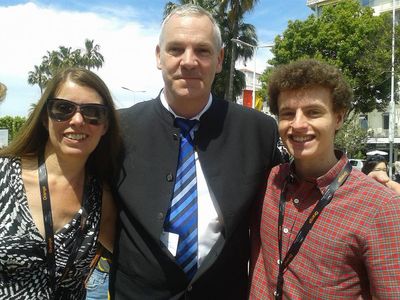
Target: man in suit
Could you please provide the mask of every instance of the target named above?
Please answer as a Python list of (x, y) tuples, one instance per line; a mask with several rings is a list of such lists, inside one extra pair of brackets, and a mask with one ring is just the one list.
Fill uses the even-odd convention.
[[(119, 215), (119, 230), (115, 245), (110, 284), (111, 299), (246, 299), (248, 286), (249, 232), (249, 221), (251, 206), (264, 194), (266, 177), (271, 167), (280, 162), (280, 154), (277, 148), (278, 135), (275, 121), (264, 114), (212, 96), (211, 87), (215, 74), (221, 71), (224, 53), (219, 26), (208, 12), (194, 4), (177, 7), (164, 21), (156, 51), (157, 66), (161, 71), (165, 85), (159, 97), (120, 111), (125, 145), (125, 152), (122, 159), (122, 169), (118, 187), (121, 209)], [(195, 250), (190, 265), (181, 264), (182, 257), (190, 256), (180, 252), (184, 234), (179, 231), (183, 226), (178, 224), (178, 230), (172, 229), (173, 202), (175, 206), (177, 185), (180, 180), (181, 155), (185, 139), (194, 147), (195, 176), (191, 177), (191, 194), (196, 201), (193, 206), (196, 210), (192, 224), (196, 224), (194, 244), (190, 248)], [(199, 120), (187, 134), (178, 127), (178, 119)]]

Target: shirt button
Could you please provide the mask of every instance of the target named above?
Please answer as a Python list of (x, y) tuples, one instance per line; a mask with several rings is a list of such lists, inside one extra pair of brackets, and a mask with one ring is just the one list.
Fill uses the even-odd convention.
[(278, 258), (277, 263), (279, 266), (281, 263), (281, 262)]
[(173, 177), (172, 173), (169, 173), (166, 175), (166, 179), (168, 182), (172, 182), (173, 181)]
[(176, 140), (180, 139), (178, 138), (178, 134), (174, 133), (173, 135), (173, 139)]
[(299, 202), (299, 199), (296, 198), (292, 201), (296, 204), (300, 203)]
[(161, 220), (164, 218), (164, 215), (161, 211), (160, 213), (158, 213), (157, 217), (160, 221)]
[(188, 292), (191, 292), (192, 290), (192, 285), (189, 285), (187, 289)]
[(276, 291), (274, 291), (273, 295), (274, 293), (274, 296), (279, 296), (279, 293)]
[(288, 233), (289, 231), (289, 229), (288, 228), (284, 228), (283, 231), (284, 233)]

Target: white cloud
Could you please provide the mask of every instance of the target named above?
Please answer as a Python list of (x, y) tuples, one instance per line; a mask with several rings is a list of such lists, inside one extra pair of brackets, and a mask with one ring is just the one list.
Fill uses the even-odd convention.
[[(126, 18), (108, 17), (102, 14), (62, 11), (58, 9), (42, 7), (32, 3), (5, 7), (0, 7), (0, 63), (0, 81), (8, 86), (7, 98), (0, 106), (0, 116), (9, 115), (26, 115), (31, 103), (35, 102), (40, 96), (38, 87), (28, 85), (27, 80), (29, 71), (33, 70), (34, 65), (39, 65), (47, 51), (57, 50), (61, 45), (75, 49), (84, 47), (85, 38), (93, 39), (101, 47), (100, 52), (105, 56), (105, 63), (98, 73), (104, 80), (110, 88), (118, 107), (125, 107), (133, 104), (133, 100), (141, 100), (156, 96), (162, 85), (161, 76), (156, 67), (154, 50), (158, 39), (159, 24), (143, 26), (139, 23)], [(146, 90), (146, 93), (134, 93), (121, 89), (121, 85), (136, 90)]]
[[(244, 61), (239, 59), (236, 63), (236, 65), (235, 65), (237, 69), (241, 69), (243, 68), (248, 69), (252, 71), (254, 71), (254, 63), (255, 65), (257, 74), (258, 73), (263, 73), (264, 70), (269, 66), (267, 62), (269, 60), (273, 58), (273, 55), (270, 49), (264, 48), (259, 48), (257, 51), (256, 62), (254, 62), (254, 58), (247, 60), (245, 64)], [(264, 45), (269, 44), (271, 43), (259, 43), (259, 45)]]

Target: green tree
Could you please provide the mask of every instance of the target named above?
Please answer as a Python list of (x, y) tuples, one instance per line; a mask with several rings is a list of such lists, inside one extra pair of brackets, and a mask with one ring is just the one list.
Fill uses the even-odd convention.
[[(222, 72), (216, 75), (213, 85), (212, 91), (216, 96), (225, 98), (234, 101), (237, 96), (241, 94), (246, 85), (245, 77), (244, 73), (232, 67), (239, 58), (245, 62), (254, 55), (254, 49), (250, 47), (244, 47), (240, 45), (237, 48), (235, 43), (230, 40), (233, 38), (238, 38), (243, 41), (256, 46), (258, 41), (254, 25), (243, 23), (243, 15), (253, 7), (256, 1), (233, 1), (234, 6), (233, 11), (229, 2), (220, 0), (180, 0), (178, 4), (172, 2), (168, 2), (165, 6), (164, 13), (164, 17), (168, 15), (177, 5), (182, 4), (195, 4), (200, 6), (209, 11), (214, 17), (220, 26), (223, 44), (224, 44), (224, 58)], [(236, 23), (233, 21), (235, 16), (233, 12), (238, 10), (241, 13)], [(231, 30), (234, 22), (236, 27), (235, 32)], [(240, 2), (244, 3), (242, 8), (237, 6)], [(253, 3), (250, 9), (249, 2)], [(231, 86), (231, 91), (226, 87)], [(230, 59), (234, 54), (234, 60)]]
[(48, 75), (46, 75), (46, 71), (44, 66), (43, 64), (39, 66), (35, 65), (34, 67), (34, 71), (30, 71), (28, 74), (28, 82), (30, 85), (34, 85), (36, 84), (39, 86), (41, 94), (42, 94), (45, 87), (45, 85), (48, 80)]
[(72, 49), (71, 47), (59, 46), (59, 50), (47, 51), (47, 55), (43, 55), (42, 62), (39, 66), (35, 65), (34, 70), (29, 72), (28, 77), (28, 83), (32, 85), (37, 84), (42, 92), (48, 82), (58, 70), (68, 67), (76, 66), (77, 67), (83, 67), (89, 69), (95, 68), (99, 69), (104, 64), (104, 56), (99, 52), (100, 46), (94, 43), (94, 40), (85, 39), (85, 48), (83, 53), (81, 49)]
[(266, 100), (268, 96), (268, 84), (269, 78), (273, 70), (273, 67), (269, 66), (267, 66), (267, 67), (261, 75), (259, 81), (260, 79), (261, 84), (261, 88), (258, 92), (263, 102), (266, 101)]
[(347, 153), (348, 157), (355, 157), (357, 153), (364, 153), (367, 142), (368, 137), (368, 133), (366, 129), (361, 128), (360, 124), (356, 115), (354, 117), (345, 122), (342, 127), (336, 135), (335, 138), (335, 147), (344, 151)]
[(85, 51), (82, 58), (84, 66), (85, 66), (90, 70), (93, 68), (99, 69), (103, 65), (104, 61), (104, 59), (103, 55), (99, 52), (100, 48), (100, 46), (96, 44), (95, 46), (94, 41), (94, 40), (85, 39)]
[[(361, 6), (357, 0), (340, 1), (335, 5), (324, 6), (320, 17), (310, 16), (304, 21), (297, 20), (288, 22), (288, 26), (282, 35), (278, 35), (275, 39), (275, 46), (271, 49), (275, 56), (269, 63), (274, 66), (287, 63), (293, 60), (310, 57), (324, 60), (340, 68), (348, 79), (354, 91), (353, 111), (366, 113), (376, 109), (381, 110), (385, 108), (389, 100), (390, 89), (391, 43), (391, 17), (387, 13), (375, 17), (371, 8)], [(396, 51), (399, 53), (399, 46)], [(398, 58), (395, 64), (398, 65)]]
[[(234, 67), (236, 60), (241, 59), (245, 64), (248, 59), (253, 58), (254, 52), (254, 48), (239, 44), (239, 45), (232, 41), (233, 38), (238, 39), (249, 44), (254, 45), (258, 45), (258, 40), (255, 27), (251, 24), (245, 23), (241, 20), (238, 25), (238, 34), (233, 34), (228, 24), (228, 15), (224, 14), (219, 17), (221, 32), (225, 47), (225, 54), (221, 73), (217, 74), (214, 84), (213, 92), (220, 97), (234, 101), (238, 95), (240, 95), (246, 86), (245, 74), (242, 72), (233, 68), (232, 70), (232, 61)], [(234, 59), (232, 59), (232, 55), (234, 55)]]
[(13, 139), (18, 133), (21, 127), (25, 124), (27, 118), (18, 116), (14, 117), (9, 116), (5, 116), (0, 118), (0, 128), (7, 128), (9, 131), (9, 141), (10, 143)]

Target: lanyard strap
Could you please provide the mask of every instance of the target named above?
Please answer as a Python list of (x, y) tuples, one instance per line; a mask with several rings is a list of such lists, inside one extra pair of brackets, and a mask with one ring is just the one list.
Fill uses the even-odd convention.
[(287, 179), (280, 195), (278, 224), (278, 236), (279, 258), (279, 270), (277, 280), (277, 288), (275, 292), (275, 299), (282, 299), (283, 285), (284, 281), (283, 276), (287, 268), (299, 251), (307, 235), (311, 229), (324, 208), (330, 203), (336, 190), (340, 187), (347, 178), (350, 173), (352, 168), (348, 161), (341, 171), (329, 186), (324, 194), (312, 211), (298, 233), (282, 262), (282, 254), (283, 226), (286, 198), (286, 191)]
[[(45, 233), (45, 238), (47, 249), (47, 261), (49, 276), (49, 281), (50, 287), (53, 292), (53, 299), (54, 299), (57, 287), (56, 284), (56, 266), (55, 253), (54, 236), (52, 215), (50, 198), (50, 194), (48, 186), (47, 172), (44, 157), (44, 150), (38, 156), (38, 170), (40, 190), (43, 214)], [(70, 256), (69, 256), (60, 280), (60, 283), (71, 268), (76, 257), (80, 246), (82, 243), (86, 226), (87, 212), (85, 208), (88, 193), (88, 186), (86, 183), (86, 175), (85, 177), (83, 197), (82, 212), (79, 222), (79, 229), (77, 232)]]

